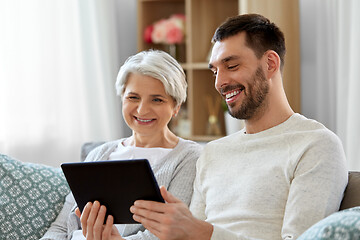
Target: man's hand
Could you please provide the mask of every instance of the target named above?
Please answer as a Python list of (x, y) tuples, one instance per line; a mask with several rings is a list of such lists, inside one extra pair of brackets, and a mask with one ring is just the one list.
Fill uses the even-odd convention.
[(163, 197), (167, 204), (151, 201), (137, 200), (129, 210), (134, 214), (133, 219), (141, 224), (155, 235), (162, 240), (169, 240), (180, 239), (184, 240), (189, 239), (207, 240), (211, 238), (213, 227), (211, 224), (197, 219), (193, 216), (186, 205), (170, 193), (162, 186), (160, 190)]
[(87, 240), (121, 240), (123, 239), (120, 235), (117, 229), (113, 224), (114, 219), (110, 214), (106, 220), (106, 224), (104, 226), (104, 222), (106, 214), (106, 206), (101, 206), (99, 202), (95, 201), (94, 203), (88, 202), (83, 210), (82, 215), (77, 207), (75, 211), (76, 215), (80, 218), (83, 234)]

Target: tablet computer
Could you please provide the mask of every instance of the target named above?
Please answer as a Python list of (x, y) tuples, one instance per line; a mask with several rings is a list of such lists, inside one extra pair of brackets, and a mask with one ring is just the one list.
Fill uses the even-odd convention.
[(157, 183), (149, 163), (147, 159), (136, 159), (134, 160), (114, 160), (87, 162), (63, 163), (61, 167), (78, 206), (81, 212), (87, 203), (98, 200), (101, 205), (105, 205), (107, 209), (107, 215), (113, 215), (115, 224), (124, 224), (137, 223), (132, 219), (133, 214), (130, 212), (130, 208), (136, 200), (151, 200), (160, 202), (164, 202)]

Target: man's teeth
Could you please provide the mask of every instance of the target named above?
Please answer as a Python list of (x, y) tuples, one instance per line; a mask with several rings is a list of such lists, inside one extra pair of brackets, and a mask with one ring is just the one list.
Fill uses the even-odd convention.
[(240, 93), (241, 92), (237, 90), (235, 91), (234, 91), (230, 93), (226, 94), (226, 99), (228, 99)]
[(138, 121), (143, 122), (148, 122), (153, 121), (151, 119), (149, 120), (137, 118)]

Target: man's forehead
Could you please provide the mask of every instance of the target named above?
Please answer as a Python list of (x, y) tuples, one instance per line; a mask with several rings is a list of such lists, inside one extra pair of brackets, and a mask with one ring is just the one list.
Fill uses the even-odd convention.
[(229, 61), (243, 58), (246, 55), (250, 54), (254, 54), (252, 49), (249, 48), (245, 43), (246, 33), (242, 32), (238, 34), (217, 42), (213, 45), (212, 53), (209, 62), (209, 67), (212, 66), (225, 63)]
[(220, 64), (224, 64), (230, 61), (239, 59), (243, 56), (241, 54), (241, 50), (239, 47), (228, 45), (224, 42), (215, 43), (213, 47), (211, 56), (209, 62), (209, 66), (219, 65)]
[(241, 59), (241, 56), (237, 55), (227, 55), (229, 56), (224, 56), (224, 57), (217, 60), (211, 60), (210, 58), (209, 67), (210, 68), (211, 68), (215, 65), (221, 64), (225, 64), (231, 61)]

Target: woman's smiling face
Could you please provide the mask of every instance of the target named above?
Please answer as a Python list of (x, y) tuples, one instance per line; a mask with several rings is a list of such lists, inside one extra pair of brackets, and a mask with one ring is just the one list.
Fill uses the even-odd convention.
[(124, 119), (127, 124), (135, 133), (143, 136), (150, 135), (154, 136), (157, 134), (164, 134), (168, 128), (168, 124), (172, 117), (179, 109), (176, 105), (174, 100), (170, 95), (166, 94), (164, 86), (160, 80), (147, 76), (135, 73), (131, 73), (128, 78), (122, 98), (122, 111)]

